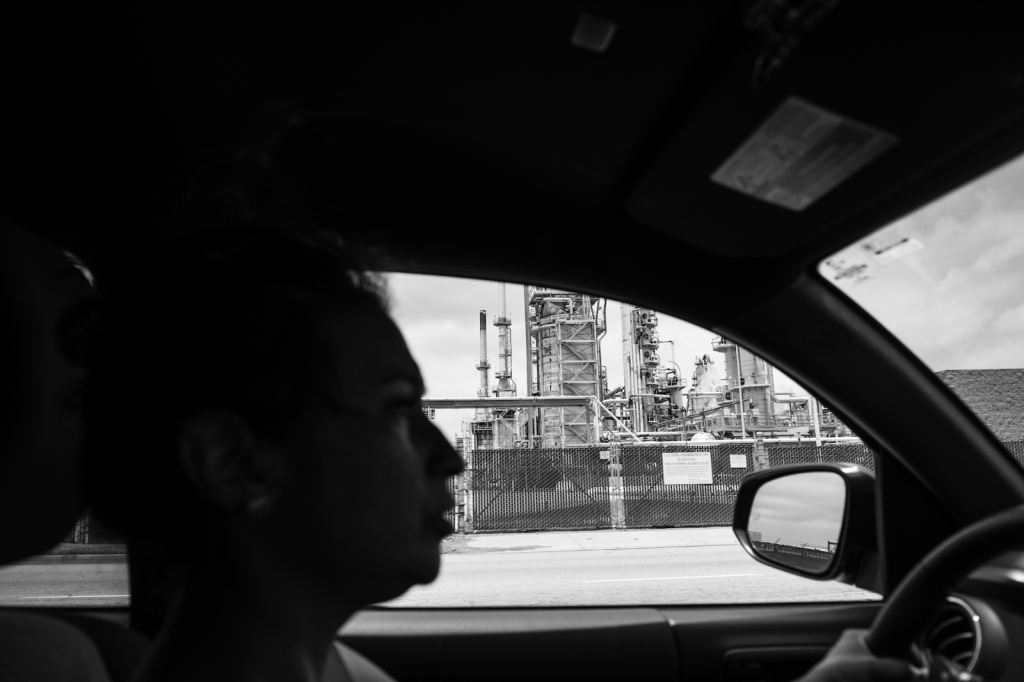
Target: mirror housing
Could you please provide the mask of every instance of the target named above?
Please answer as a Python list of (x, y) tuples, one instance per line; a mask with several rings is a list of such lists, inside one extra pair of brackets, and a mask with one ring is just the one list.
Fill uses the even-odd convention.
[[(751, 556), (761, 563), (792, 573), (816, 580), (836, 580), (852, 583), (866, 555), (877, 553), (877, 539), (874, 473), (855, 464), (833, 463), (813, 463), (792, 465), (752, 472), (744, 477), (739, 488), (734, 512), (733, 529), (740, 543)], [(831, 472), (839, 475), (846, 484), (846, 498), (835, 557), (826, 570), (817, 572), (779, 562), (761, 554), (755, 548), (747, 530), (756, 493), (768, 482), (808, 472)]]

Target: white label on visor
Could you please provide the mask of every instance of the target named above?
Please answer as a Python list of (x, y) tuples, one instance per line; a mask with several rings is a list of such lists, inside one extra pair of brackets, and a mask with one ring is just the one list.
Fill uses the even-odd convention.
[(816, 106), (798, 98), (792, 97), (785, 101), (711, 177), (714, 182), (751, 196), (794, 211), (801, 211), (846, 180), (897, 142), (898, 137)]

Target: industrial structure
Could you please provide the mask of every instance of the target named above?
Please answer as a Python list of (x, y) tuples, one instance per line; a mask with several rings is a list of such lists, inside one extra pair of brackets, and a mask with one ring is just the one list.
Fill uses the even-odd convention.
[[(474, 447), (478, 449), (492, 449), (494, 441), (494, 422), (492, 414), (488, 408), (481, 406), (476, 409), (471, 425)], [(476, 367), (479, 373), (479, 386), (476, 393), (479, 398), (485, 398), (489, 396), (489, 373), (490, 365), (487, 358), (487, 315), (486, 310), (481, 310), (479, 314), (479, 344), (480, 350)]]
[[(531, 356), (526, 366), (531, 395), (548, 396), (587, 396), (599, 400), (601, 387), (601, 364), (600, 341), (606, 330), (604, 300), (587, 295), (537, 287), (526, 287), (525, 294), (528, 339)], [(595, 443), (598, 436), (592, 408), (582, 407), (542, 408), (535, 428), (528, 436), (543, 447), (557, 447)]]
[[(495, 376), (494, 396), (500, 398), (516, 398), (517, 389), (512, 373), (512, 358), (511, 319), (507, 313), (506, 300), (506, 283), (501, 283), (502, 306), (500, 315), (495, 318), (493, 323), (498, 329), (498, 339), (499, 361)], [(494, 425), (494, 447), (499, 448), (519, 447), (522, 443), (522, 410), (512, 407), (498, 407), (492, 412)]]
[[(775, 388), (774, 370), (766, 361), (723, 336), (715, 336), (710, 344), (713, 353), (696, 356), (689, 384), (675, 358), (675, 341), (660, 337), (658, 313), (649, 309), (620, 303), (622, 386), (608, 390), (607, 368), (602, 365), (601, 341), (607, 331), (607, 301), (593, 296), (542, 287), (524, 286), (524, 329), (527, 352), (524, 396), (518, 396), (512, 369), (512, 320), (506, 308), (506, 284), (501, 284), (501, 313), (492, 320), (498, 332), (498, 362), (491, 385), (487, 352), (487, 313), (480, 310), (480, 352), (476, 366), (479, 376), (477, 399), (446, 399), (430, 401), (435, 406), (475, 406), (475, 414), (460, 436), (463, 447), (479, 450), (515, 448), (556, 448), (619, 440), (713, 440), (756, 437), (814, 437), (851, 435), (847, 428), (812, 397), (778, 393)], [(670, 359), (665, 358), (660, 348), (670, 345)]]

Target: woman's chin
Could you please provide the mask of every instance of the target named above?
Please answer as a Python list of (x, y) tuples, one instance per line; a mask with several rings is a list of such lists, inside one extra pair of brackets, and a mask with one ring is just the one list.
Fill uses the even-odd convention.
[(424, 553), (423, 557), (417, 563), (417, 576), (414, 584), (427, 584), (433, 582), (439, 575), (441, 562), (440, 553), (440, 540), (430, 544), (429, 548)]
[(401, 597), (414, 587), (418, 585), (426, 585), (433, 582), (439, 574), (439, 561), (433, 564), (423, 561), (414, 566), (410, 563), (402, 575), (381, 590), (373, 603), (382, 603)]

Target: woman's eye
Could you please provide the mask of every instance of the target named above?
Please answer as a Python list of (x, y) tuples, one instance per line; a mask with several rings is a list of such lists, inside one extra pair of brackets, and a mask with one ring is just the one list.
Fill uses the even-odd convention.
[(390, 409), (393, 413), (400, 414), (404, 416), (409, 416), (420, 410), (420, 401), (417, 397), (413, 399), (407, 399), (394, 402), (391, 404)]

